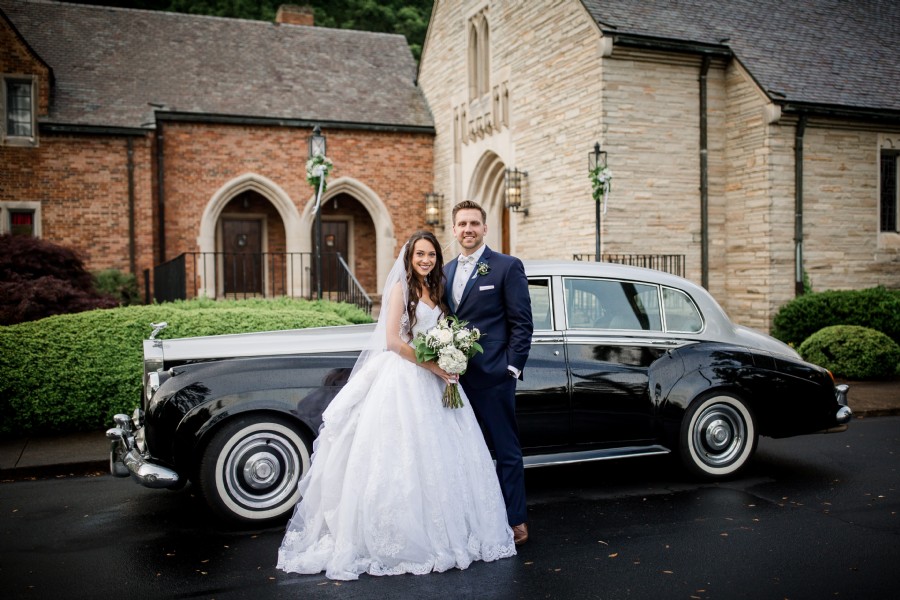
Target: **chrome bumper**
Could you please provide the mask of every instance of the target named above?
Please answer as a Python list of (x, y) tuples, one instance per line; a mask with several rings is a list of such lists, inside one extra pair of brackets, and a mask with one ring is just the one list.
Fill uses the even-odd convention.
[(848, 404), (848, 395), (849, 385), (845, 384), (840, 384), (835, 387), (835, 395), (839, 408), (835, 416), (836, 426), (823, 431), (823, 433), (829, 433), (842, 432), (848, 430), (848, 424), (852, 418), (853, 413)]
[(144, 486), (152, 488), (168, 488), (177, 485), (179, 481), (179, 475), (174, 471), (165, 467), (149, 462), (149, 457), (141, 453), (136, 444), (131, 420), (126, 414), (116, 414), (114, 418), (116, 426), (106, 431), (106, 436), (110, 441), (110, 471), (113, 476), (120, 477), (130, 476), (137, 482)]

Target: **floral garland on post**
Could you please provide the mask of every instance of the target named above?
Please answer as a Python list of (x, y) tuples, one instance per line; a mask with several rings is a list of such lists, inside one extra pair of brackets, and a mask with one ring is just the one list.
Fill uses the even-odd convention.
[(590, 171), (590, 177), (593, 189), (593, 197), (596, 202), (602, 202), (602, 213), (606, 215), (607, 207), (607, 199), (611, 186), (612, 174), (607, 165), (599, 165)]
[(307, 181), (314, 189), (318, 189), (320, 185), (320, 177), (319, 173), (321, 173), (321, 188), (323, 193), (327, 187), (325, 181), (333, 167), (332, 161), (322, 154), (317, 153), (306, 162), (306, 177)]

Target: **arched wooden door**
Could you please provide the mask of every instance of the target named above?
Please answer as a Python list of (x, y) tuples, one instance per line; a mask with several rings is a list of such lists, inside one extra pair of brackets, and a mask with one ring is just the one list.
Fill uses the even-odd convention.
[[(338, 259), (339, 254), (345, 262), (349, 262), (349, 222), (345, 220), (322, 220), (322, 289), (323, 293), (347, 292), (347, 279)], [(314, 258), (311, 270), (312, 281), (317, 281), (318, 266)], [(313, 231), (313, 240), (315, 240), (315, 225)]]
[(255, 219), (224, 219), (222, 223), (223, 271), (223, 290), (226, 296), (239, 296), (258, 295), (263, 293), (262, 252), (262, 221)]

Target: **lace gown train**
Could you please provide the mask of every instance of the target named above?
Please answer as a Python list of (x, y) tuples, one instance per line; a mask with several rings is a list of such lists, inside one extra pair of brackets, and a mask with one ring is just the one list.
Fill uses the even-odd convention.
[[(381, 575), (443, 571), (454, 567), (464, 569), (474, 560), (490, 561), (515, 555), (515, 548), (494, 466), (471, 407), (460, 387), (465, 405), (459, 409), (443, 408), (441, 399), (445, 384), (437, 376), (391, 352), (383, 352), (365, 364), (325, 410), (321, 432), (315, 442), (311, 469), (300, 483), (302, 498), (293, 515), (278, 554), (278, 568), (291, 573), (318, 573), (324, 570), (330, 579), (354, 580), (362, 573)], [(432, 328), (440, 316), (440, 310), (419, 302), (413, 334)]]

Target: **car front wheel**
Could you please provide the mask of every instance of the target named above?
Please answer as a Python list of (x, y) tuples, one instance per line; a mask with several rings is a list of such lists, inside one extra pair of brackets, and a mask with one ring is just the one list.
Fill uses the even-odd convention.
[(310, 466), (311, 444), (297, 428), (285, 420), (266, 415), (246, 415), (228, 422), (214, 435), (202, 457), (198, 472), (200, 487), (209, 505), (218, 516), (232, 521), (255, 522), (277, 519), (287, 515), (299, 500), (298, 482)]
[(753, 415), (744, 402), (735, 395), (718, 393), (694, 402), (685, 414), (681, 427), (679, 444), (681, 459), (689, 471), (706, 478), (715, 478), (733, 475), (746, 465), (756, 448), (758, 436)]

